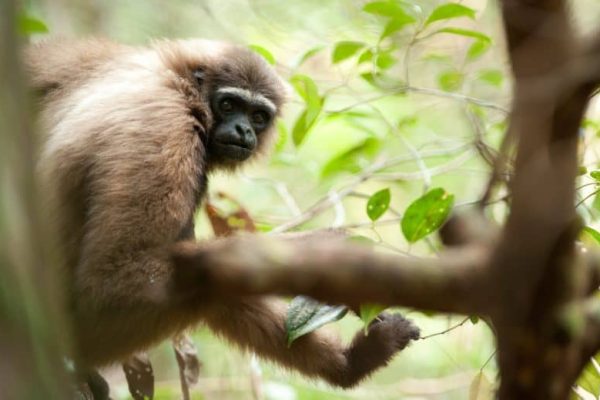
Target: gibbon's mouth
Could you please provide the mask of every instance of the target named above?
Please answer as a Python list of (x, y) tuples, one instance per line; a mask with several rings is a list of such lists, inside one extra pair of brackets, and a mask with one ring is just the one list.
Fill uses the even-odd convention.
[(226, 158), (228, 158), (237, 161), (243, 161), (249, 158), (252, 154), (252, 150), (246, 147), (241, 146), (237, 144), (231, 143), (224, 143), (216, 142), (215, 146), (219, 154)]

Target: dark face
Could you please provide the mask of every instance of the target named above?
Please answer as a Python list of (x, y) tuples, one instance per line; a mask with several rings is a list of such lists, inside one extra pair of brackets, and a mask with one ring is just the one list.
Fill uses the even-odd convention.
[(211, 99), (211, 107), (215, 121), (214, 127), (209, 135), (209, 152), (212, 157), (227, 162), (240, 162), (249, 158), (254, 153), (262, 134), (270, 127), (276, 111), (273, 103), (264, 96), (243, 89), (231, 87), (224, 87), (215, 91)]

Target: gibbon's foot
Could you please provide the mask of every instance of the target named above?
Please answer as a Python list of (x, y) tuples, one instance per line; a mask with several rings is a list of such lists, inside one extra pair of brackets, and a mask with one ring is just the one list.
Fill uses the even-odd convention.
[(344, 388), (352, 387), (377, 369), (386, 365), (396, 353), (405, 348), (411, 340), (417, 340), (420, 336), (420, 330), (410, 320), (406, 319), (400, 314), (382, 313), (369, 325), (367, 333), (362, 330), (356, 334), (351, 345), (347, 350), (347, 370), (344, 375), (336, 384)]
[(420, 329), (414, 325), (412, 321), (407, 319), (402, 315), (398, 313), (393, 314), (385, 312), (378, 315), (369, 326), (368, 331), (368, 336), (375, 335), (389, 336), (389, 340), (396, 343), (397, 348), (401, 350), (405, 348), (411, 340), (416, 340), (420, 338)]

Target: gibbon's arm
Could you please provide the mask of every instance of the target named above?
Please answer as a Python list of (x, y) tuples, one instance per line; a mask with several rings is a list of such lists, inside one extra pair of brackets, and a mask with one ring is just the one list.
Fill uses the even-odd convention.
[(334, 385), (345, 388), (352, 387), (379, 367), (385, 366), (395, 353), (405, 348), (410, 341), (419, 338), (419, 330), (408, 320), (397, 314), (382, 314), (370, 325), (368, 336), (360, 329), (349, 346), (344, 346), (338, 337), (327, 329), (320, 329), (297, 339), (288, 349), (286, 335), (285, 324), (287, 304), (283, 301), (268, 297), (249, 299), (212, 304), (203, 311), (202, 318), (212, 330), (243, 348), (301, 372), (307, 376), (321, 378)]

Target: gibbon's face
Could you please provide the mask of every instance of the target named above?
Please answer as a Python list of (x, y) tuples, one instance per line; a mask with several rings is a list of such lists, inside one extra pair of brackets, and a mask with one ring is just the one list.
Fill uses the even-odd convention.
[(160, 55), (168, 67), (187, 82), (192, 81), (198, 96), (190, 97), (188, 89), (182, 90), (188, 101), (192, 113), (206, 130), (201, 133), (202, 142), (206, 147), (206, 155), (209, 168), (234, 168), (257, 154), (264, 152), (274, 137), (274, 124), (276, 117), (280, 114), (287, 92), (283, 82), (274, 69), (259, 55), (245, 47), (218, 42), (199, 40), (166, 43)]
[(254, 93), (247, 89), (235, 87), (219, 87), (213, 93), (210, 100), (210, 104), (215, 123), (209, 137), (209, 153), (215, 158), (228, 162), (243, 162), (252, 156), (257, 148), (262, 135), (267, 133), (275, 117), (277, 110), (276, 105), (265, 96), (259, 93)]

